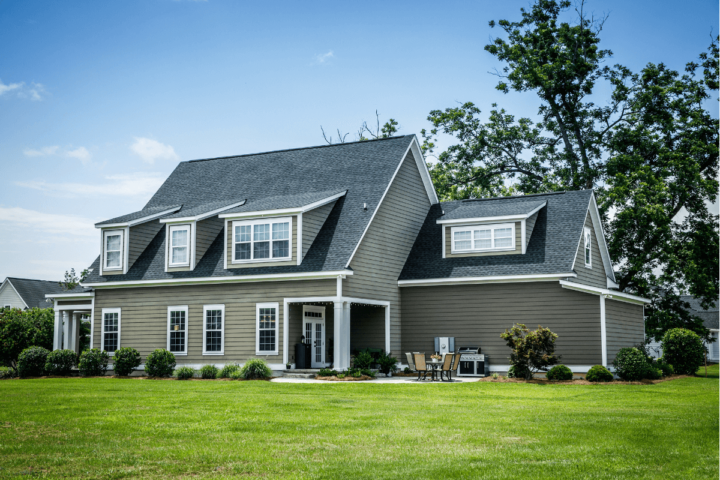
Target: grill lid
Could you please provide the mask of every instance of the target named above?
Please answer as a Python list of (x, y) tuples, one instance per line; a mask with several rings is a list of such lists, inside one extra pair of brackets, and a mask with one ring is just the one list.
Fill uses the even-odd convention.
[(480, 347), (473, 347), (467, 346), (465, 347), (460, 347), (458, 351), (459, 353), (463, 354), (479, 354), (481, 350)]

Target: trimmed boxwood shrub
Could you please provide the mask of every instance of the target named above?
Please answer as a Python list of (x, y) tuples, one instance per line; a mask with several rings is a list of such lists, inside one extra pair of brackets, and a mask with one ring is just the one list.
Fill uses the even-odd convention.
[(651, 367), (645, 354), (635, 347), (626, 347), (619, 350), (613, 362), (616, 373), (622, 380), (631, 381), (639, 380), (650, 377), (651, 373), (649, 371)]
[(175, 375), (178, 379), (179, 380), (185, 380), (189, 379), (193, 377), (195, 373), (194, 369), (190, 367), (185, 366), (180, 368), (175, 371)]
[(662, 345), (663, 351), (663, 359), (673, 366), (675, 373), (683, 375), (694, 375), (704, 362), (705, 349), (699, 336), (690, 330), (680, 328), (676, 328), (667, 331), (663, 337)]
[(147, 356), (145, 364), (145, 371), (148, 376), (153, 377), (167, 377), (171, 376), (176, 365), (175, 357), (173, 353), (165, 349), (157, 349)]
[(219, 374), (218, 378), (233, 378), (232, 375), (234, 372), (238, 372), (240, 370), (240, 366), (237, 364), (226, 364), (222, 369)]
[(129, 347), (124, 347), (114, 351), (113, 367), (115, 375), (122, 376), (127, 376), (133, 372), (141, 363), (141, 357), (139, 353), (136, 349)]
[(552, 380), (572, 380), (573, 374), (571, 370), (567, 366), (563, 365), (556, 365), (547, 372), (546, 375), (547, 379)]
[(356, 355), (353, 361), (353, 367), (360, 369), (370, 368), (371, 364), (375, 362), (370, 352), (363, 350)]
[(77, 356), (74, 350), (66, 349), (61, 350), (55, 350), (50, 352), (47, 357), (45, 367), (46, 374), (59, 376), (70, 375), (72, 368), (77, 364)]
[(270, 378), (272, 375), (272, 371), (265, 361), (261, 359), (249, 359), (241, 369), (240, 372), (241, 377), (245, 379), (261, 379)]
[(86, 376), (101, 376), (105, 375), (108, 367), (109, 356), (107, 352), (99, 349), (91, 349), (85, 351), (81, 354), (78, 366), (81, 375)]
[(675, 374), (674, 373), (674, 367), (670, 364), (665, 361), (661, 358), (656, 362), (656, 366), (661, 369), (663, 376), (667, 376)]
[(204, 365), (200, 370), (201, 378), (206, 379), (214, 379), (218, 376), (219, 369), (213, 365)]
[(25, 349), (21, 352), (18, 358), (18, 373), (20, 377), (43, 376), (47, 359), (50, 352), (46, 349), (42, 347), (33, 346)]
[(591, 382), (608, 382), (613, 381), (614, 375), (605, 367), (601, 365), (595, 365), (588, 370), (586, 377), (587, 380)]

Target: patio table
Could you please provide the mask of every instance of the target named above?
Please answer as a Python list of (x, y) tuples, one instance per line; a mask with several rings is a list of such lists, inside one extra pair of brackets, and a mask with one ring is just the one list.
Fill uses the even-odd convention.
[(430, 366), (432, 369), (431, 379), (434, 381), (436, 380), (436, 374), (438, 367), (442, 367), (443, 363), (443, 359), (429, 359), (431, 360), (427, 360), (426, 365)]

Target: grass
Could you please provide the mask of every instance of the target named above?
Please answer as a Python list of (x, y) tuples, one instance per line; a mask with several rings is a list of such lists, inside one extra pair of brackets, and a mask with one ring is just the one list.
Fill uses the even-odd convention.
[(653, 385), (548, 385), (497, 383), (479, 383), (420, 385), (374, 385), (342, 382), (323, 384), (282, 384), (266, 382), (191, 382), (111, 379), (48, 379), (0, 381), (0, 477), (26, 476), (83, 478), (216, 478), (239, 477), (288, 478), (492, 479), (501, 478), (645, 478), (668, 479), (718, 478), (718, 379), (686, 378)]
[[(712, 364), (707, 366), (707, 378), (713, 378), (718, 379), (720, 376), (720, 364)], [(700, 376), (704, 378), (706, 373), (704, 364), (697, 372), (696, 375)]]

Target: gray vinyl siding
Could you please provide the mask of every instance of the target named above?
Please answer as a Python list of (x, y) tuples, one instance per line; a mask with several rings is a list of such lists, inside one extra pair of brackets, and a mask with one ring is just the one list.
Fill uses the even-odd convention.
[(16, 293), (14, 289), (8, 281), (5, 285), (0, 292), (0, 308), (4, 307), (5, 305), (9, 305), (13, 308), (18, 308), (22, 309), (27, 308), (21, 297)]
[(301, 259), (303, 259), (323, 225), (336, 203), (334, 200), (333, 202), (302, 214), (302, 248)]
[[(289, 360), (292, 364), (296, 361), (295, 356), (295, 344), (300, 343), (304, 334), (303, 327), (303, 304), (291, 304), (289, 307), (289, 324), (288, 328), (289, 332)], [(324, 304), (325, 310), (325, 333), (326, 339), (325, 344), (326, 348), (325, 357), (327, 364), (333, 355), (334, 335), (334, 304)], [(319, 305), (312, 303), (306, 303), (309, 305)]]
[(211, 217), (196, 223), (195, 266), (198, 264), (212, 243), (213, 243), (224, 227), (224, 220), (217, 217)]
[(607, 287), (607, 279), (597, 239), (590, 215), (588, 211), (585, 221), (585, 227), (591, 228), (591, 260), (592, 268), (585, 267), (584, 250), (584, 230), (580, 235), (574, 267), (574, 271), (577, 273), (577, 277), (571, 281), (591, 286), (606, 289)]
[(402, 352), (431, 352), (434, 347), (433, 339), (437, 336), (455, 336), (455, 347), (470, 346), (479, 346), (493, 365), (509, 365), (509, 348), (499, 335), (517, 323), (525, 324), (529, 329), (536, 329), (540, 324), (558, 334), (557, 353), (563, 355), (562, 364), (583, 366), (599, 364), (602, 360), (601, 341), (600, 306), (598, 296), (562, 288), (557, 282), (539, 282), (421, 287), (402, 287), (403, 318), (402, 341)]
[[(144, 360), (154, 349), (167, 348), (167, 307), (188, 305), (188, 356), (177, 356), (178, 365), (187, 364), (222, 364), (232, 362), (243, 362), (256, 356), (256, 304), (277, 302), (279, 306), (277, 324), (278, 356), (260, 356), (270, 363), (281, 363), (283, 348), (283, 302), (286, 297), (321, 296), (334, 296), (336, 292), (336, 280), (308, 280), (298, 281), (178, 286), (113, 289), (97, 289), (95, 299), (95, 326), (92, 346), (99, 347), (101, 343), (102, 308), (121, 308), (120, 346), (137, 348)], [(224, 355), (202, 355), (202, 341), (203, 305), (225, 304), (225, 342)]]
[[(522, 245), (521, 243), (522, 239), (521, 222), (515, 222), (515, 250), (507, 251), (472, 253), (452, 254), (452, 227), (459, 226), (461, 225), (445, 226), (445, 248), (446, 258), (475, 257), (490, 256), (507, 255), (522, 254)], [(474, 226), (478, 224), (470, 224)]]
[(536, 222), (539, 214), (539, 211), (538, 211), (530, 217), (526, 219), (526, 235), (525, 244), (528, 245)]
[(605, 301), (606, 327), (607, 349), (607, 358), (608, 364), (611, 364), (620, 348), (630, 347), (636, 344), (644, 342), (645, 336), (643, 306), (607, 299)]
[[(391, 351), (397, 353), (400, 348), (401, 313), (399, 289), (397, 283), (400, 274), (430, 207), (430, 203), (412, 152), (409, 151), (366, 233), (350, 264), (354, 274), (343, 281), (343, 295), (357, 298), (389, 301), (391, 318)], [(382, 332), (384, 337), (385, 332), (383, 327)]]
[(129, 242), (128, 271), (154, 238), (164, 226), (156, 220), (134, 226), (129, 228)]
[[(233, 254), (233, 229), (232, 220), (228, 220), (227, 237), (227, 269), (242, 268), (252, 268), (276, 266), (291, 265), (295, 265), (297, 262), (297, 216), (293, 215), (292, 218), (292, 229), (290, 237), (291, 258), (290, 260), (270, 262), (260, 262), (236, 264), (232, 264)], [(268, 218), (268, 221), (272, 221), (272, 218)]]
[[(369, 348), (374, 348), (385, 349), (385, 310), (383, 307), (371, 306), (351, 306), (351, 351), (362, 350)], [(399, 356), (399, 350), (395, 349), (393, 352), (395, 356)]]

